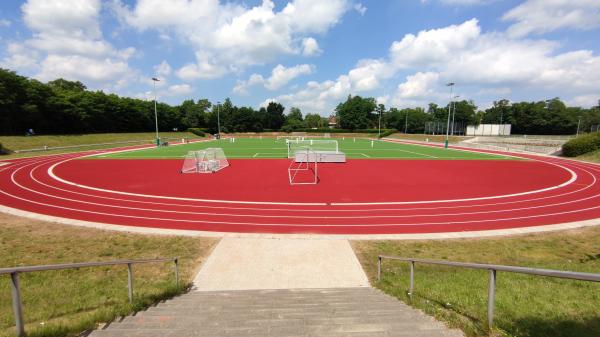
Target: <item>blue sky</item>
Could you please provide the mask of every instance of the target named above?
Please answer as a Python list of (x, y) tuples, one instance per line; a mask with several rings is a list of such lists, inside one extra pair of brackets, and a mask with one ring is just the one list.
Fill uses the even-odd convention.
[(587, 107), (596, 105), (600, 97), (600, 55), (600, 1), (596, 0), (399, 0), (395, 1), (341, 0), (230, 1), (208, 0), (26, 0), (0, 2), (0, 66), (45, 82), (59, 77), (82, 81), (91, 89), (146, 99), (153, 98), (152, 76), (160, 78), (157, 88), (159, 100), (177, 105), (185, 99), (207, 98), (215, 103), (229, 96), (236, 105), (258, 107), (274, 99), (287, 107), (298, 106), (305, 113), (315, 112), (326, 116), (350, 94), (373, 97), (390, 107), (425, 107), (430, 102), (446, 105), (450, 95), (446, 82), (455, 82), (455, 95), (472, 100), (483, 110), (500, 98), (531, 101), (559, 97), (571, 105)]

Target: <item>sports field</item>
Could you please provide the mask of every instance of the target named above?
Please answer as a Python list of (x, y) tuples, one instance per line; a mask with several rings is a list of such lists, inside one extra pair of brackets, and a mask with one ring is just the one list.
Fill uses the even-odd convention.
[[(199, 150), (210, 147), (219, 147), (223, 149), (227, 158), (238, 159), (254, 158), (258, 159), (279, 158), (288, 158), (288, 153), (286, 141), (273, 138), (238, 138), (233, 141), (229, 139), (192, 143), (181, 145), (122, 152), (113, 154), (103, 154), (95, 158), (126, 159), (182, 159), (188, 151)], [(498, 155), (463, 151), (411, 144), (379, 141), (357, 138), (346, 138), (324, 139), (310, 138), (316, 141), (338, 141), (339, 151), (344, 152), (348, 158), (357, 159), (427, 159), (450, 160), (490, 160), (508, 159), (509, 157)]]

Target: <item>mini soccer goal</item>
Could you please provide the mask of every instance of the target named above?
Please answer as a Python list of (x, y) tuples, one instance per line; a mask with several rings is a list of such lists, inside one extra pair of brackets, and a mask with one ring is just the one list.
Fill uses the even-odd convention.
[(314, 151), (307, 147), (305, 147), (296, 151), (296, 153), (304, 159), (300, 161), (293, 159), (288, 168), (288, 176), (290, 185), (309, 185), (318, 183), (318, 161)]
[(230, 165), (222, 149), (220, 148), (207, 148), (207, 149), (196, 151), (190, 151), (186, 154), (181, 172), (182, 173), (214, 173)]

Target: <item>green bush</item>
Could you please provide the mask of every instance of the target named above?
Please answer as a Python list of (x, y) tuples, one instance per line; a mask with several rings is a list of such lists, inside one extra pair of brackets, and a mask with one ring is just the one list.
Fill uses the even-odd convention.
[(206, 135), (206, 133), (205, 129), (199, 128), (188, 128), (188, 130), (187, 131), (201, 137), (205, 137)]
[(397, 130), (393, 129), (388, 129), (390, 130), (386, 130), (380, 134), (379, 138), (383, 138), (388, 136), (392, 134), (397, 132)]
[(580, 136), (569, 141), (562, 146), (562, 152), (564, 156), (570, 157), (574, 157), (590, 152), (600, 149), (600, 132), (592, 133)]
[(11, 153), (9, 152), (12, 152), (7, 149), (3, 147), (2, 143), (0, 143), (0, 155), (5, 155)]

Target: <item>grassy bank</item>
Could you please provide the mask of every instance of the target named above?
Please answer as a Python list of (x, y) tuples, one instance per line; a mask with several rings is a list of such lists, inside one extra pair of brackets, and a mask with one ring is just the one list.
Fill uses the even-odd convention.
[[(373, 285), (392, 295), (445, 321), (451, 326), (461, 328), (469, 336), (486, 336), (487, 289), (488, 275), (487, 271), (460, 269), (440, 266), (416, 265), (415, 290), (412, 300), (407, 296), (409, 268), (407, 264), (386, 260), (383, 264), (382, 280), (376, 283), (377, 259), (378, 254), (469, 262), (500, 264), (585, 272), (600, 273), (600, 226), (576, 230), (506, 238), (433, 241), (354, 241), (353, 246)], [(600, 336), (600, 283), (573, 281), (499, 272), (497, 278), (494, 336), (522, 336), (526, 337), (543, 336)]]
[(598, 150), (576, 157), (575, 159), (591, 162), (598, 163), (600, 163), (600, 150)]
[[(180, 257), (180, 289), (174, 287), (173, 265), (169, 263), (134, 265), (134, 305), (128, 304), (127, 287), (127, 271), (125, 266), (86, 268), (78, 270), (50, 271), (24, 274), (20, 276), (27, 336), (59, 336), (72, 335), (114, 318), (143, 308), (161, 299), (170, 297), (184, 290), (193, 278), (201, 262), (216, 243), (216, 239), (142, 235), (87, 229), (19, 218), (0, 213), (0, 267), (47, 264), (166, 257)], [(14, 336), (14, 321), (11, 303), (11, 292), (7, 275), (2, 275), (0, 285), (0, 336)]]
[[(44, 148), (44, 146), (50, 147), (83, 146), (79, 148), (62, 149), (6, 155), (0, 156), (0, 159), (4, 159), (71, 152), (126, 146), (129, 144), (102, 145), (94, 146), (86, 146), (86, 145), (94, 144), (128, 142), (137, 142), (128, 145), (133, 145), (146, 143), (150, 144), (154, 142), (155, 137), (155, 133), (148, 132), (146, 133), (118, 133), (96, 134), (68, 135), (43, 135), (27, 137), (25, 136), (0, 136), (0, 143), (7, 149), (11, 151)], [(195, 135), (187, 132), (162, 132), (158, 134), (162, 138), (171, 138), (175, 139), (188, 138), (199, 138)]]

